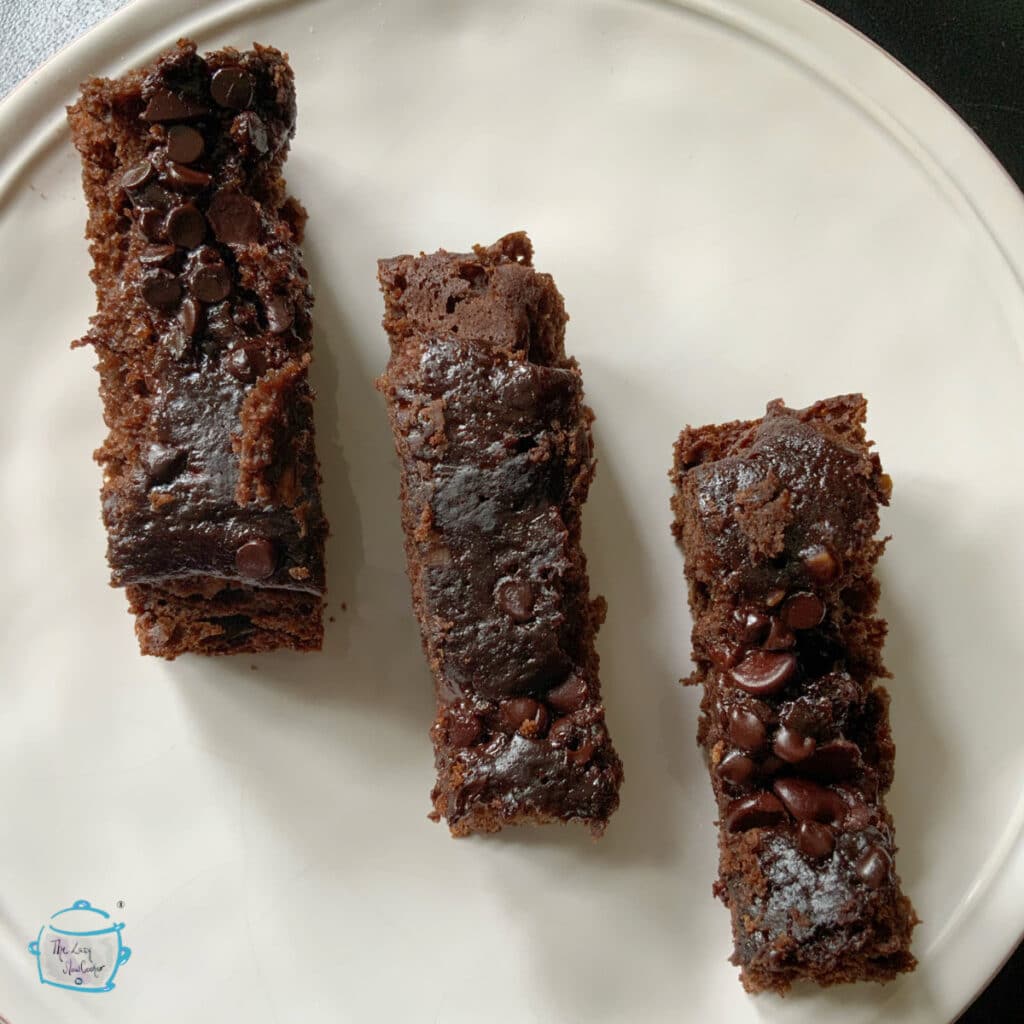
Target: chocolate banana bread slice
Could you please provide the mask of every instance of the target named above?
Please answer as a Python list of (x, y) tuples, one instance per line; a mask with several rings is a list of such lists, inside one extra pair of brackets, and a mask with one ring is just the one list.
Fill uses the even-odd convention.
[(564, 355), (564, 303), (550, 276), (533, 270), (531, 241), (520, 232), (465, 254), (445, 252), (383, 260), (378, 264), (392, 357), (377, 386), (386, 395), (401, 470), (401, 501), (409, 576), (424, 647), (434, 675), (439, 708), (432, 731), (438, 778), (433, 794), (435, 819), (444, 815), (454, 835), (494, 831), (513, 823), (580, 820), (599, 836), (617, 805), (622, 769), (605, 726), (594, 640), (605, 609), (602, 599), (590, 599), (585, 557), (580, 549), (580, 514), (594, 470), (589, 410), (583, 403), (581, 375), (575, 360)]
[(880, 656), (887, 625), (874, 615), (879, 592), (873, 569), (886, 543), (877, 539), (879, 504), (888, 504), (891, 485), (863, 432), (867, 402), (858, 394), (825, 400), (799, 412), (772, 401), (763, 419), (684, 429), (674, 449), (674, 531), (684, 551), (692, 615), (694, 671), (688, 682), (704, 686), (698, 738), (707, 755), (720, 814), (720, 878), (714, 889), (731, 910), (737, 963), (746, 989), (784, 991), (799, 978), (825, 985), (863, 979), (885, 981), (916, 966), (909, 947), (916, 916), (895, 872), (893, 823), (883, 800), (893, 778), (894, 749), (888, 721), (888, 694), (875, 680), (888, 675)]
[(209, 654), (261, 651), (279, 647), (316, 650), (321, 644), (326, 524), (321, 507), (308, 371), (311, 355), (311, 296), (300, 248), (306, 211), (286, 193), (281, 171), (295, 127), (294, 77), (283, 53), (258, 45), (246, 53), (228, 49), (199, 56), (192, 42), (183, 41), (153, 64), (115, 80), (91, 79), (67, 114), (82, 161), (97, 308), (89, 333), (76, 344), (91, 344), (96, 352), (108, 437), (96, 455), (104, 470), (102, 504), (113, 583), (126, 589), (142, 652), (171, 658), (188, 651)]

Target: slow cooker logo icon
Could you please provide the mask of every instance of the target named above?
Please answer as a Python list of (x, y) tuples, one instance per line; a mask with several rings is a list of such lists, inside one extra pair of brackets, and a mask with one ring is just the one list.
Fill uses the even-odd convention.
[(131, 949), (123, 944), (122, 935), (124, 924), (112, 922), (108, 913), (92, 906), (87, 900), (78, 900), (71, 906), (58, 911), (41, 928), (37, 939), (28, 944), (28, 949), (36, 958), (41, 983), (80, 992), (107, 992), (114, 988), (114, 979), (119, 969), (131, 957)]

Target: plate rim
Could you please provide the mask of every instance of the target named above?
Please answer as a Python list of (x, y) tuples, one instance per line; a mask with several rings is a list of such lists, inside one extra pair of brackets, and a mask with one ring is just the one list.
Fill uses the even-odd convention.
[[(810, 0), (648, 0), (602, 0), (606, 4), (693, 13), (733, 29), (785, 56), (858, 108), (914, 158), (947, 195), (988, 237), (1019, 292), (1024, 292), (1024, 195), (993, 153), (952, 107), (911, 71), (867, 36)], [(46, 60), (0, 101), (0, 134), (18, 141), (0, 149), (0, 217), (8, 198), (33, 161), (68, 134), (61, 105), (75, 96), (79, 83), (102, 68), (110, 75), (135, 65), (185, 33), (206, 34), (244, 14), (300, 6), (303, 0), (211, 0), (198, 9), (190, 0), (131, 0)], [(945, 975), (941, 997), (951, 1021), (963, 1013), (1001, 970), (1024, 936), (1024, 793), (1022, 789), (1000, 839), (953, 917), (930, 946)], [(1024, 358), (1024, 312), (1017, 310), (1017, 349)], [(18, 136), (19, 125), (36, 125), (33, 131)]]

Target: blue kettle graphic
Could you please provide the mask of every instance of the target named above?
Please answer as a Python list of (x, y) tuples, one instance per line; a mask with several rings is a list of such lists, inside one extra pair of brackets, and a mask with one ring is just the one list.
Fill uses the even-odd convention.
[(51, 915), (50, 921), (41, 928), (37, 939), (28, 944), (29, 952), (35, 956), (41, 983), (80, 992), (107, 992), (114, 988), (114, 979), (119, 969), (131, 957), (131, 949), (122, 943), (123, 923), (111, 922), (109, 914), (93, 906), (86, 900), (78, 900), (74, 904)]

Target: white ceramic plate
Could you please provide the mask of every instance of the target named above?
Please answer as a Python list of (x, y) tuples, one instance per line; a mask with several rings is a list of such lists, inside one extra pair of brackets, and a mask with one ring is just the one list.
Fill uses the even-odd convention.
[[(140, 0), (47, 65), (0, 108), (0, 301), (3, 351), (0, 534), (6, 542), (0, 713), (0, 1012), (14, 1024), (84, 1021), (402, 1022), (941, 1021), (952, 1019), (1003, 960), (1024, 925), (1021, 577), (1024, 203), (985, 149), (931, 94), (874, 48), (816, 9), (787, 0), (694, 0), (677, 6), (619, 0), (237, 3)], [(121, 594), (108, 588), (92, 451), (103, 433), (90, 354), (67, 349), (92, 312), (78, 168), (61, 113), (86, 75), (119, 73), (189, 32), (205, 47), (269, 41), (292, 53), (301, 111), (288, 179), (311, 213), (306, 251), (316, 293), (318, 423), (329, 519), (330, 622), (322, 655), (161, 662), (140, 658)], [(884, 526), (894, 537), (881, 569), (899, 758), (892, 802), (901, 843), (899, 869), (924, 921), (916, 936), (919, 971), (895, 984), (749, 999), (729, 963), (728, 913), (709, 894), (716, 863), (713, 799), (694, 741), (697, 695), (675, 685), (688, 668), (688, 624), (680, 557), (668, 536), (669, 447), (682, 424), (754, 416), (776, 395), (796, 405), (849, 389), (870, 396), (870, 428), (897, 489)], [(540, 268), (553, 272), (572, 314), (568, 344), (584, 368), (601, 463), (584, 524), (594, 581), (611, 608), (600, 642), (609, 721), (627, 772), (621, 807), (600, 845), (578, 830), (543, 829), (457, 843), (425, 817), (433, 774), (427, 730), (434, 707), (404, 578), (391, 438), (373, 380), (385, 359), (374, 259), (409, 250), (463, 247), (523, 226), (532, 232)], [(87, 995), (42, 984), (27, 946), (56, 911), (84, 898), (125, 926), (94, 941), (97, 957), (125, 956), (113, 992)]]

